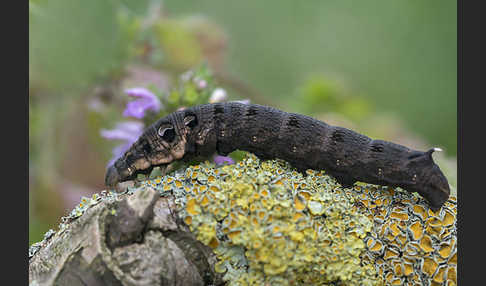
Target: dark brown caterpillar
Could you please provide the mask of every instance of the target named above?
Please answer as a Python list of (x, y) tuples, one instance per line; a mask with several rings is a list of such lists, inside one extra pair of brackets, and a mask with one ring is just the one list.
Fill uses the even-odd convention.
[(374, 140), (348, 129), (330, 125), (307, 116), (285, 112), (266, 106), (232, 102), (201, 105), (175, 112), (159, 120), (145, 130), (142, 136), (133, 144), (129, 150), (108, 169), (105, 180), (108, 186), (135, 178), (138, 173), (148, 174), (156, 166), (163, 167), (174, 161), (208, 157), (216, 152), (224, 156), (237, 149), (251, 152), (263, 160), (277, 158), (284, 159), (302, 173), (307, 169), (324, 170), (335, 178), (344, 187), (350, 187), (357, 181), (403, 188), (411, 192), (417, 192), (425, 198), (433, 209), (439, 209), (448, 198), (450, 193), (448, 181), (432, 158), (433, 148), (426, 152), (413, 150), (401, 145), (381, 140)]

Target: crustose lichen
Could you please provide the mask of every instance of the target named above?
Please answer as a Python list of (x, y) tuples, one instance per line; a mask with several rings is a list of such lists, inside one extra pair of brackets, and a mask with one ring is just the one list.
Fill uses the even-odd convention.
[(143, 182), (140, 188), (150, 185), (160, 190), (163, 196), (169, 192), (175, 196), (182, 217), (200, 241), (213, 248), (219, 259), (215, 266), (217, 272), (223, 273), (230, 285), (329, 285), (415, 285), (456, 285), (456, 198), (452, 196), (442, 209), (436, 212), (431, 211), (424, 200), (403, 190), (366, 184), (359, 184), (353, 188), (344, 189), (323, 171), (307, 170), (305, 176), (293, 170), (288, 164), (281, 160), (261, 161), (250, 153), (244, 160), (233, 165), (216, 168), (208, 162), (189, 167), (183, 172)]

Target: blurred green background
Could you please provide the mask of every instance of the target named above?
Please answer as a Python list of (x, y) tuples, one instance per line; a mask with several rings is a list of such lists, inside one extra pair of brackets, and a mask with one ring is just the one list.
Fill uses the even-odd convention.
[(224, 88), (231, 99), (249, 99), (254, 103), (271, 105), (287, 111), (308, 114), (332, 124), (348, 127), (374, 138), (390, 140), (419, 149), (441, 147), (445, 151), (434, 156), (454, 186), (456, 179), (457, 125), (456, 102), (457, 2), (452, 0), (406, 1), (371, 0), (367, 1), (268, 0), (264, 1), (204, 1), (188, 0), (184, 1), (76, 0), (29, 0), (29, 243), (41, 240), (44, 233), (50, 228), (56, 229), (61, 217), (67, 214), (80, 200), (81, 196), (89, 196), (104, 189), (103, 181), (105, 168), (115, 144), (100, 137), (99, 129), (109, 129), (122, 120), (121, 114), (128, 99), (122, 90), (133, 87), (148, 87), (164, 95), (180, 85), (178, 80), (181, 74), (206, 62), (218, 86)]

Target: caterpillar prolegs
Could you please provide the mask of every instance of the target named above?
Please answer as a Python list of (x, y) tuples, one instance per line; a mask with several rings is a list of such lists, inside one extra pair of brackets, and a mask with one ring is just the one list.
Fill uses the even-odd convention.
[(253, 153), (263, 160), (279, 158), (287, 161), (299, 171), (303, 172), (307, 169), (324, 170), (333, 177), (344, 187), (350, 187), (357, 181), (394, 187), (400, 187), (411, 192), (417, 192), (428, 201), (432, 209), (439, 209), (449, 197), (450, 191), (447, 179), (432, 159), (432, 153), (437, 149), (433, 148), (425, 152), (410, 149), (401, 145), (381, 140), (375, 140), (343, 127), (333, 126), (304, 115), (289, 113), (267, 106), (231, 102), (199, 105), (172, 113), (149, 126), (133, 145), (108, 169), (105, 179), (106, 185), (113, 186), (120, 182), (133, 179), (140, 173), (149, 173), (156, 166), (164, 167), (177, 160), (189, 161), (195, 158), (208, 157), (216, 152), (221, 155), (226, 155), (235, 150), (241, 150)]

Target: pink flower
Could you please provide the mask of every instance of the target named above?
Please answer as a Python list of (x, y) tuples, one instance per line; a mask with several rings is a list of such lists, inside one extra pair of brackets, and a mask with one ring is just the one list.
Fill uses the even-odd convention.
[(216, 165), (230, 164), (234, 164), (236, 162), (230, 157), (217, 155), (215, 156), (214, 157), (214, 161)]
[(121, 155), (123, 155), (138, 138), (143, 133), (144, 127), (144, 123), (137, 122), (131, 121), (133, 122), (123, 122), (116, 124), (115, 129), (109, 130), (103, 129), (100, 131), (100, 135), (105, 138), (111, 140), (120, 140), (125, 142), (115, 147), (112, 151), (113, 156), (111, 160), (109, 161), (108, 166), (112, 165)]
[(206, 80), (198, 78), (196, 78), (195, 77), (194, 82), (198, 90), (201, 90), (207, 87), (208, 85), (206, 81)]
[(148, 90), (144, 88), (134, 88), (125, 90), (125, 93), (133, 97), (139, 98), (126, 104), (126, 108), (122, 114), (126, 117), (134, 117), (140, 119), (144, 117), (146, 111), (151, 110), (149, 111), (158, 112), (161, 108), (161, 104), (159, 99), (153, 93)]

